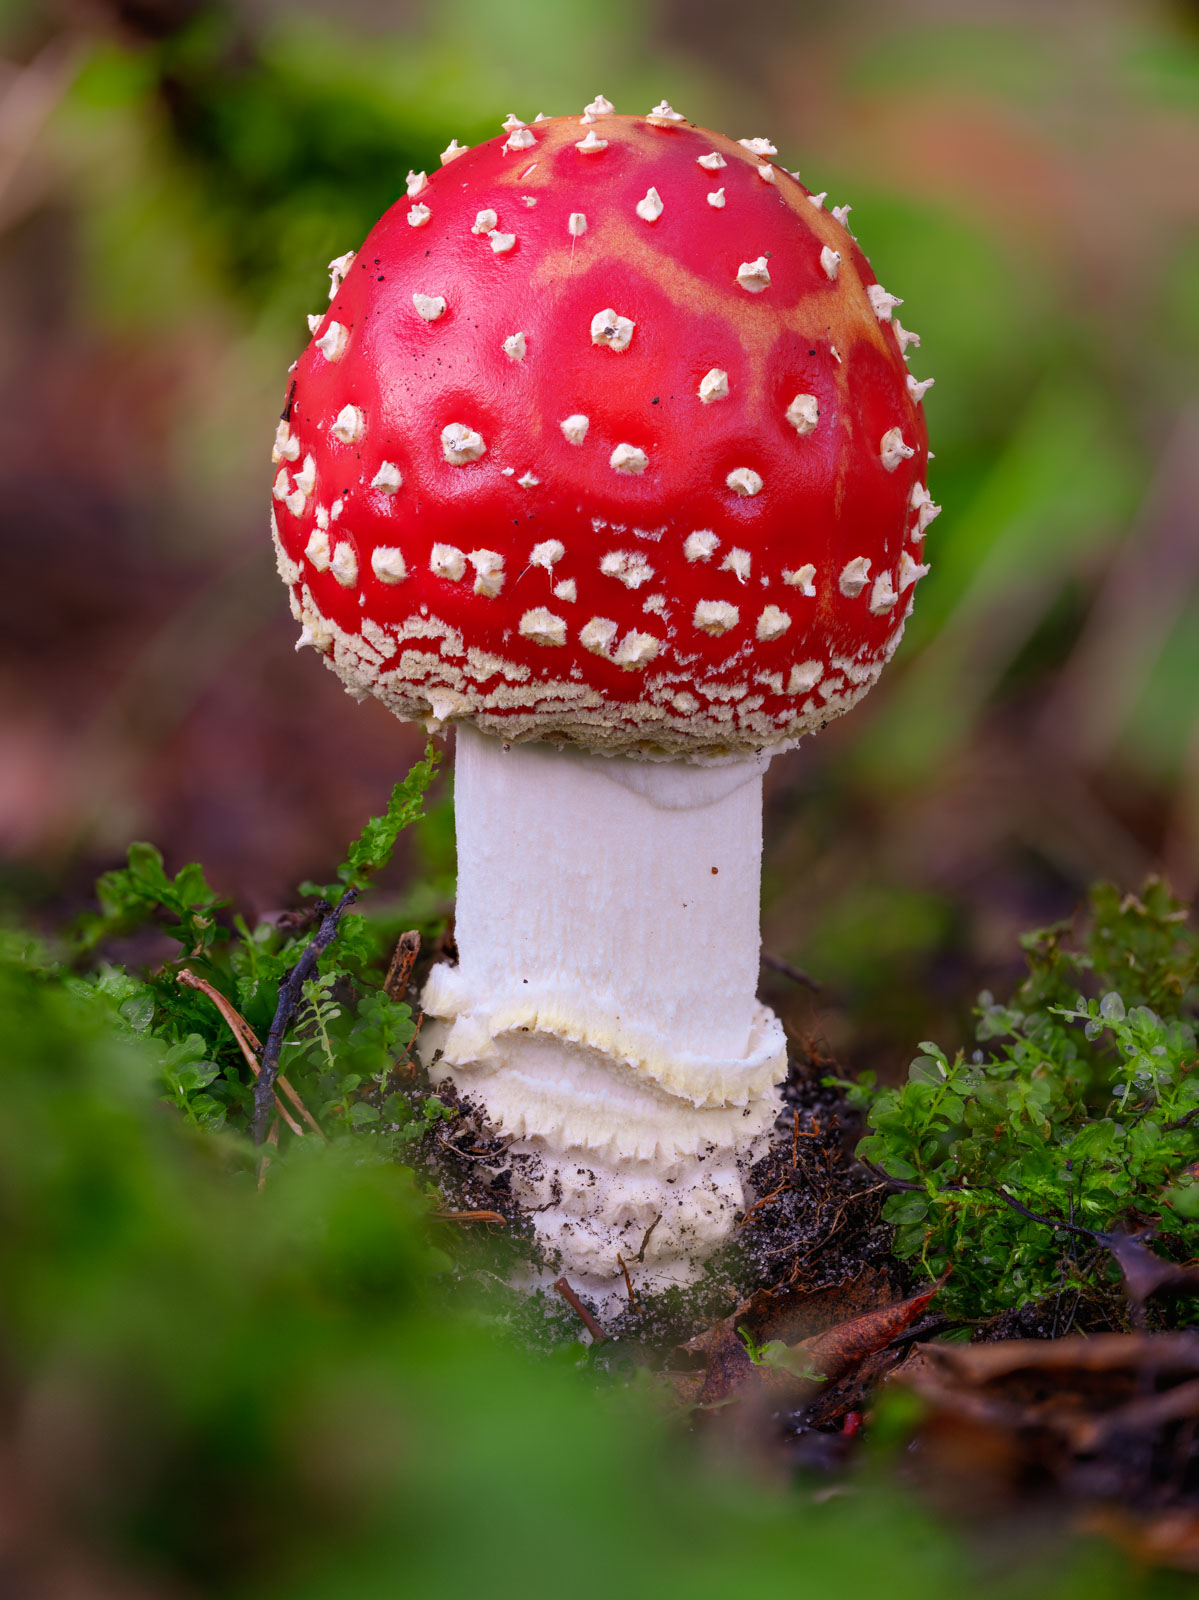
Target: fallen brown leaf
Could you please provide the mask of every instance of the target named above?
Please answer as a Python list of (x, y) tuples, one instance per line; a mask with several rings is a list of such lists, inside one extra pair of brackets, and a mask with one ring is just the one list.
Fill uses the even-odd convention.
[(755, 1292), (731, 1314), (682, 1347), (686, 1353), (704, 1359), (705, 1375), (699, 1403), (710, 1406), (725, 1400), (758, 1371), (749, 1356), (741, 1329), (757, 1346), (775, 1340), (790, 1345), (841, 1324), (848, 1314), (853, 1317), (886, 1305), (892, 1291), (884, 1274), (868, 1267), (854, 1279), (816, 1289), (786, 1284)]

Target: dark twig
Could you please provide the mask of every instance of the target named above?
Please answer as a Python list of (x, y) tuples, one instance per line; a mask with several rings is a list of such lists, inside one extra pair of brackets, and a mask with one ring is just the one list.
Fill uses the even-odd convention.
[(816, 993), (824, 993), (824, 986), (801, 969), (763, 950), (761, 954), (761, 963), (767, 968)]
[(277, 1007), (262, 1055), (259, 1075), (255, 1084), (252, 1134), (255, 1144), (261, 1144), (266, 1135), (283, 1041), (301, 1000), (303, 985), (313, 974), (319, 957), (336, 937), (341, 916), (357, 898), (357, 889), (346, 889), (336, 907), (325, 909), (318, 930), (280, 987)]
[(580, 1318), (595, 1343), (606, 1342), (610, 1336), (584, 1305), (564, 1276), (554, 1282), (552, 1286)]
[(1104, 1246), (1112, 1236), (1062, 1219), (1047, 1216), (1031, 1211), (999, 1185), (987, 1191), (997, 1195), (1012, 1209), (1026, 1218), (1040, 1224), (1078, 1236), (1087, 1238)]
[(640, 1311), (642, 1307), (635, 1293), (628, 1268), (622, 1256), (618, 1251), (617, 1260), (624, 1278), (628, 1299), (633, 1309)]
[(1163, 1125), (1163, 1132), (1169, 1132), (1176, 1131), (1191, 1124), (1199, 1115), (1199, 1105), (1186, 1114)]
[(662, 1213), (659, 1213), (647, 1228), (642, 1240), (636, 1259), (640, 1263), (644, 1263), (646, 1249), (653, 1233), (662, 1219)]

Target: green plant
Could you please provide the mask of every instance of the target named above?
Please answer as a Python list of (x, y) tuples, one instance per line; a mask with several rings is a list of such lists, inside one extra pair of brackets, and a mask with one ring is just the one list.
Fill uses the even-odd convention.
[[(246, 1129), (251, 1108), (252, 1072), (236, 1029), (218, 1006), (221, 999), (252, 1035), (264, 1040), (275, 1015), (282, 982), (312, 941), (321, 905), (350, 889), (361, 892), (390, 860), (400, 832), (419, 821), (438, 762), (432, 746), (396, 787), (384, 814), (369, 819), (329, 885), (303, 883), (299, 894), (316, 902), (310, 911), (280, 923), (264, 921), (251, 928), (241, 916), (221, 917), (227, 907), (194, 862), (171, 878), (156, 847), (141, 842), (130, 846), (126, 867), (103, 874), (97, 885), (98, 910), (78, 919), (68, 951), (76, 972), (65, 979), (76, 994), (102, 1008), (118, 1030), (141, 1036), (152, 1044), (162, 1095), (192, 1124), (210, 1131)], [(409, 1005), (386, 994), (382, 985), (395, 934), (388, 921), (355, 911), (342, 915), (336, 940), (321, 954), (281, 1050), (281, 1071), (327, 1134), (364, 1134), (394, 1155), (447, 1113), (436, 1097), (397, 1093), (397, 1069), (404, 1074), (416, 1027)], [(180, 949), (153, 971), (134, 972), (95, 958), (108, 942), (155, 923)]]
[(977, 1013), (978, 1050), (951, 1059), (933, 1043), (924, 1043), (901, 1087), (878, 1089), (871, 1079), (845, 1087), (866, 1113), (870, 1130), (858, 1154), (891, 1178), (898, 1190), (885, 1204), (899, 1256), (918, 1259), (931, 1277), (953, 1269), (940, 1304), (967, 1317), (983, 1317), (1071, 1288), (1096, 1288), (1113, 1269), (1097, 1235), (1151, 1229), (1164, 1253), (1183, 1260), (1199, 1251), (1199, 1100), (1195, 1024), (1199, 1008), (1199, 940), (1187, 925), (1187, 912), (1157, 880), (1139, 898), (1099, 885), (1080, 926), (1065, 922), (1024, 937), (1028, 976), (1007, 1006), (983, 993)]
[(757, 1342), (747, 1328), (738, 1327), (737, 1332), (744, 1345), (747, 1356), (755, 1366), (777, 1370), (801, 1379), (818, 1383), (826, 1381), (824, 1373), (819, 1372), (802, 1350), (794, 1349), (778, 1339)]

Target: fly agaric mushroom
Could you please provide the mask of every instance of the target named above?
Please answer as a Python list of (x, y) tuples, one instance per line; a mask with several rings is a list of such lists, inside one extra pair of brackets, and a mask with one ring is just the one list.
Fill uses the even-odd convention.
[(929, 520), (923, 390), (906, 372), (907, 334), (845, 225), (781, 167), (765, 140), (731, 141), (690, 125), (663, 102), (645, 117), (616, 116), (601, 96), (581, 119), (507, 120), (503, 134), (414, 179), (355, 256), (337, 259), (332, 300), (298, 364), (276, 442), (275, 545), (302, 634), (359, 699), (373, 693), (400, 717), (457, 729), (458, 964), (435, 967), (423, 995), (432, 1076), (451, 1078), (514, 1143), (515, 1186), (562, 1262), (602, 1297), (625, 1265), (645, 1287), (688, 1281), (745, 1209), (745, 1175), (776, 1117), (786, 1048), (779, 1020), (757, 1000), (762, 774), (770, 758), (851, 707), (869, 690), (902, 637)]

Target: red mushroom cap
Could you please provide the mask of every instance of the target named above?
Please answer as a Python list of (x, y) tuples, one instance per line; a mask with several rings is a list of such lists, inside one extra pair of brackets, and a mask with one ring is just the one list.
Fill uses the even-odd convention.
[(715, 755), (783, 747), (850, 707), (871, 686), (900, 639), (931, 507), (924, 485), (928, 446), (918, 385), (906, 375), (906, 335), (851, 235), (795, 178), (770, 162), (766, 141), (734, 141), (691, 126), (662, 106), (646, 118), (608, 115), (601, 100), (584, 117), (506, 124), (506, 135), (463, 153), (452, 145), (438, 174), (416, 174), (355, 255), (333, 262), (333, 297), (297, 367), (276, 443), (276, 552), (304, 632), (355, 693), (373, 692), (402, 718), (467, 719), (506, 739), (553, 739), (645, 756)]

